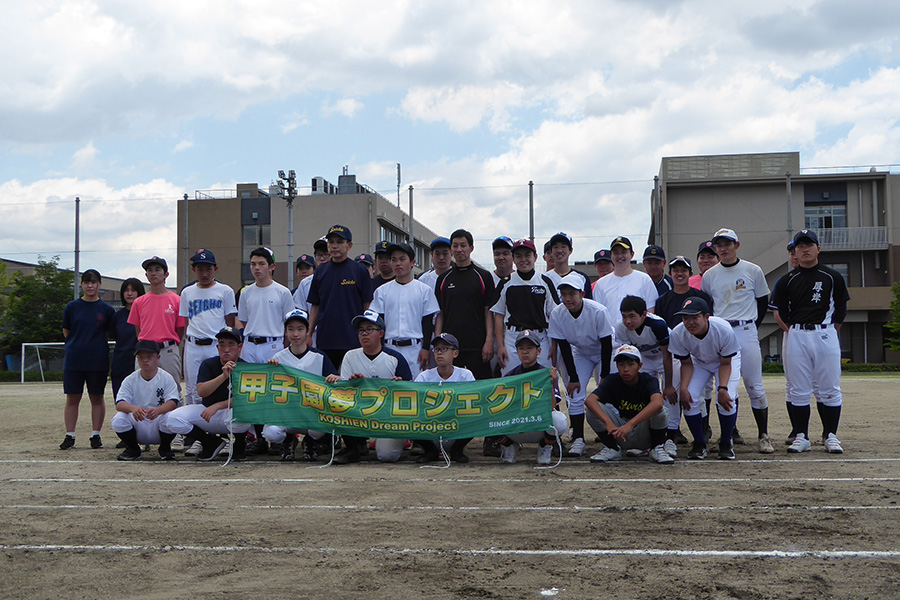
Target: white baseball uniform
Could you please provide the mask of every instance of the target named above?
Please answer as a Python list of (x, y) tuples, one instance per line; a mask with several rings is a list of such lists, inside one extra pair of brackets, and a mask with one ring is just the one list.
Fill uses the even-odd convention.
[(225, 317), (237, 313), (234, 291), (229, 285), (214, 281), (212, 286), (204, 289), (195, 284), (187, 286), (182, 290), (179, 314), (188, 320), (185, 336), (183, 366), (185, 385), (185, 405), (203, 403), (196, 391), (197, 375), (200, 363), (207, 358), (217, 355), (217, 340), (215, 336), (226, 324)]
[[(116, 398), (116, 403), (125, 402), (134, 406), (151, 409), (158, 407), (169, 401), (179, 402), (179, 392), (173, 377), (166, 371), (158, 369), (157, 374), (149, 380), (145, 380), (142, 376), (140, 370), (133, 372), (123, 380), (119, 393)], [(159, 430), (167, 434), (175, 433), (168, 427), (168, 418), (172, 413), (165, 413), (153, 420), (147, 419), (136, 421), (131, 413), (117, 411), (110, 421), (112, 429), (117, 433), (124, 433), (132, 429), (136, 431), (138, 444), (160, 444)]]
[(378, 287), (375, 291), (369, 309), (383, 315), (385, 323), (385, 344), (403, 355), (407, 362), (413, 379), (420, 371), (418, 360), (420, 350), (429, 348), (430, 340), (423, 340), (422, 322), (425, 317), (437, 314), (440, 310), (433, 288), (416, 279), (404, 284), (399, 283), (394, 279)]
[[(275, 354), (273, 358), (283, 365), (323, 377), (338, 373), (328, 356), (316, 349), (310, 347), (300, 356), (295, 355), (289, 347)], [(265, 425), (262, 434), (267, 441), (278, 444), (282, 443), (288, 434), (302, 434), (307, 435), (316, 440), (323, 438), (326, 432), (317, 431), (300, 428), (277, 425)]]
[[(740, 376), (741, 355), (739, 342), (728, 322), (712, 315), (709, 319), (709, 330), (703, 338), (698, 338), (687, 331), (683, 323), (678, 325), (672, 332), (670, 337), (669, 350), (676, 358), (683, 359), (690, 358), (693, 365), (693, 372), (688, 387), (691, 398), (691, 406), (683, 412), (686, 416), (701, 415), (700, 405), (703, 401), (703, 391), (710, 379), (715, 377), (718, 385), (727, 385), (729, 395), (734, 401), (729, 410), (717, 404), (719, 415), (732, 415), (737, 413), (737, 386)], [(718, 381), (721, 358), (731, 357), (731, 375), (727, 383)]]

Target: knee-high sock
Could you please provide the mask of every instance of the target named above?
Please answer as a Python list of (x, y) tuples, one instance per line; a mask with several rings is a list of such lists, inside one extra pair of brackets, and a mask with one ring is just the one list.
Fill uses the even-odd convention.
[(704, 434), (704, 430), (703, 417), (699, 414), (695, 415), (685, 415), (684, 418), (694, 438), (694, 443), (706, 446), (706, 440)]

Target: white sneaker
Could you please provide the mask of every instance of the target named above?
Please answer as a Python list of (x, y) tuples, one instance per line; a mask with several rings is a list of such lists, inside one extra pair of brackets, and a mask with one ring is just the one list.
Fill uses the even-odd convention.
[(590, 457), (590, 461), (596, 463), (620, 460), (622, 456), (621, 451), (606, 447), (598, 453)]
[(517, 442), (513, 442), (508, 446), (501, 445), (500, 452), (502, 461), (511, 464), (515, 463), (519, 452), (521, 448), (521, 444)]
[(586, 451), (586, 446), (585, 442), (583, 438), (578, 438), (574, 440), (571, 446), (567, 452), (567, 456), (577, 456), (579, 457), (584, 455)]
[(811, 445), (809, 441), (804, 434), (798, 433), (793, 443), (787, 448), (787, 452), (792, 453), (797, 453), (806, 452), (810, 451)]
[(641, 457), (648, 456), (649, 452), (647, 450), (639, 448), (631, 448), (626, 450), (625, 456), (630, 457)]
[(199, 441), (195, 441), (190, 447), (184, 451), (184, 456), (198, 456), (202, 449), (202, 445)]
[(547, 465), (551, 464), (552, 460), (552, 451), (553, 447), (550, 443), (543, 446), (539, 446), (537, 456), (537, 463), (541, 465)]
[(176, 452), (182, 452), (184, 449), (184, 438), (182, 434), (178, 434), (171, 443), (171, 449)]
[(769, 438), (768, 434), (764, 433), (758, 440), (758, 446), (759, 452), (765, 454), (770, 454), (775, 452), (774, 448)]
[(661, 444), (650, 450), (649, 455), (652, 460), (660, 464), (671, 464), (675, 462), (673, 457), (670, 456), (667, 451), (664, 444)]
[(834, 433), (829, 433), (825, 439), (824, 444), (826, 452), (831, 453), (839, 454), (843, 453), (843, 449), (840, 442)]
[(672, 458), (677, 458), (678, 454), (677, 444), (671, 439), (665, 442), (663, 446), (667, 454)]

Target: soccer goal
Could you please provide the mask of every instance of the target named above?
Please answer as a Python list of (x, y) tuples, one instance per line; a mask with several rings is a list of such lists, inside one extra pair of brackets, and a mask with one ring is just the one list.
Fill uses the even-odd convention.
[[(40, 372), (40, 381), (46, 382), (45, 372), (63, 372), (65, 353), (65, 342), (49, 342), (47, 343), (22, 343), (20, 366), (20, 382), (24, 383), (26, 379), (26, 372)], [(110, 342), (110, 348), (113, 347), (114, 342)]]

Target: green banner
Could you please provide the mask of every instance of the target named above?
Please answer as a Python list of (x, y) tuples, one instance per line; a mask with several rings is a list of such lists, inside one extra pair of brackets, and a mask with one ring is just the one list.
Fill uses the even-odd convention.
[(415, 439), (455, 439), (547, 430), (551, 425), (552, 390), (549, 370), (545, 369), (517, 376), (466, 383), (417, 383), (379, 379), (360, 379), (327, 384), (324, 378), (282, 365), (238, 363), (232, 373), (233, 417), (237, 423), (280, 425), (365, 437)]

